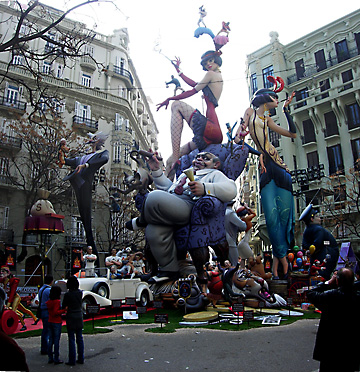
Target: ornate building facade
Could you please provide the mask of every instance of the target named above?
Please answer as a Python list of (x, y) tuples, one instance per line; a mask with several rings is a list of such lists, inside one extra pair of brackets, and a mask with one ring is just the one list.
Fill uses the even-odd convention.
[[(87, 133), (103, 132), (109, 135), (104, 147), (109, 151), (110, 157), (109, 161), (96, 176), (94, 186), (93, 227), (99, 249), (107, 253), (110, 245), (114, 244), (121, 247), (129, 242), (120, 224), (126, 218), (121, 211), (113, 211), (109, 206), (109, 191), (111, 186), (117, 186), (121, 184), (124, 172), (130, 173), (138, 166), (130, 157), (131, 151), (138, 148), (158, 150), (157, 138), (158, 130), (151, 112), (150, 106), (129, 53), (129, 36), (126, 28), (120, 28), (108, 36), (86, 30), (83, 24), (66, 18), (57, 26), (59, 30), (77, 30), (92, 35), (91, 39), (83, 45), (83, 55), (63, 64), (64, 58), (45, 58), (33, 68), (41, 69), (41, 78), (46, 84), (46, 91), (56, 95), (56, 120), (63, 122), (68, 131), (76, 134), (78, 144), (84, 143)], [(42, 260), (46, 267), (44, 271), (64, 276), (70, 265), (70, 252), (73, 247), (82, 248), (85, 244), (85, 237), (74, 197), (70, 192), (65, 198), (61, 206), (53, 204), (57, 212), (65, 215), (64, 221), (65, 233), (58, 236), (31, 234), (25, 238), (23, 234), (24, 219), (31, 205), (26, 205), (24, 193), (14, 182), (15, 177), (27, 177), (29, 170), (17, 169), (18, 174), (12, 178), (10, 164), (13, 160), (29, 156), (29, 146), (25, 146), (14, 129), (14, 122), (26, 120), (33, 108), (29, 103), (29, 95), (23, 85), (31, 86), (34, 78), (24, 66), (25, 62), (20, 52), (0, 53), (0, 70), (9, 77), (2, 80), (0, 86), (0, 151), (0, 240), (2, 247), (12, 246), (17, 248), (17, 254), (26, 246), (28, 252), (25, 260), (17, 264), (15, 269), (18, 276), (24, 274), (26, 281), (32, 271)], [(3, 42), (14, 33), (18, 25), (19, 15), (14, 2), (0, 2), (0, 33)], [(40, 51), (52, 51), (61, 36), (54, 27), (45, 37), (30, 41), (25, 46), (27, 50)], [(45, 27), (64, 13), (54, 8), (45, 6), (40, 13), (31, 14), (28, 25), (39, 24)], [(45, 102), (42, 111), (48, 123), (55, 118), (48, 113)], [(45, 250), (54, 247), (46, 257), (41, 257), (42, 246), (46, 246)], [(25, 36), (27, 31), (26, 23), (21, 27), (20, 34)], [(64, 175), (70, 170), (62, 169), (60, 175)], [(30, 284), (40, 284), (37, 280), (30, 280)]]
[[(285, 82), (285, 88), (279, 96), (281, 102), (295, 90), (296, 94), (290, 108), (298, 133), (296, 140), (277, 136), (279, 135), (269, 132), (269, 138), (291, 171), (293, 178), (294, 197), (296, 208), (295, 245), (301, 246), (304, 225), (298, 222), (299, 215), (310, 202), (320, 210), (324, 225), (334, 234), (339, 243), (350, 241), (355, 250), (359, 250), (360, 237), (359, 232), (359, 188), (360, 126), (360, 11), (357, 10), (286, 45), (281, 44), (278, 33), (274, 32), (270, 33), (270, 43), (247, 56), (247, 80), (250, 98), (257, 89), (271, 86), (267, 79), (269, 75), (282, 77)], [(244, 194), (248, 199), (249, 204), (255, 203), (258, 209), (258, 218), (253, 241), (254, 249), (259, 251), (268, 249), (270, 244), (267, 234), (264, 216), (262, 212), (258, 184), (257, 160), (254, 158), (246, 181), (248, 192)], [(286, 120), (281, 110), (282, 102), (279, 108), (271, 114), (275, 122), (282, 127), (287, 127)]]

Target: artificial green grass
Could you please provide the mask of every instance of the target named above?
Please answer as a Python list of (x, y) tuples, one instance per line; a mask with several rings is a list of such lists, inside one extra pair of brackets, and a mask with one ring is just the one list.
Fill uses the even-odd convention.
[[(255, 320), (248, 322), (246, 321), (239, 325), (223, 322), (212, 324), (197, 326), (183, 326), (178, 323), (183, 320), (184, 312), (178, 309), (169, 308), (171, 309), (152, 310), (143, 314), (139, 314), (139, 319), (131, 319), (120, 322), (122, 316), (117, 316), (118, 323), (115, 321), (116, 317), (115, 315), (109, 318), (91, 320), (84, 322), (84, 329), (83, 334), (94, 334), (112, 332), (112, 327), (115, 325), (132, 324), (151, 324), (151, 327), (145, 329), (146, 332), (159, 333), (171, 333), (176, 332), (176, 329), (183, 328), (200, 328), (229, 331), (241, 331), (253, 328), (264, 327), (269, 327), (261, 324), (261, 321)], [(311, 310), (303, 311), (303, 316), (284, 316), (279, 326), (287, 325), (295, 322), (301, 319), (319, 319), (321, 315)], [(41, 329), (37, 330), (19, 333), (10, 336), (16, 338), (32, 337), (41, 335)], [(158, 324), (153, 323), (155, 314), (168, 314), (168, 323)], [(67, 333), (66, 326), (62, 327), (62, 333)]]

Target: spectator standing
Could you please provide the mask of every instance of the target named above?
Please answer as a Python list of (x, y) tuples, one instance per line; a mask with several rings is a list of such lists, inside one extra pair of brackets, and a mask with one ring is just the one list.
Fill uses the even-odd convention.
[(320, 372), (330, 372), (335, 371), (348, 372), (359, 371), (360, 359), (357, 341), (353, 338), (360, 333), (360, 323), (358, 315), (360, 311), (360, 294), (354, 286), (354, 272), (349, 268), (341, 268), (338, 272), (334, 274), (330, 280), (315, 287), (307, 293), (308, 300), (316, 306), (321, 312), (321, 317), (317, 334), (313, 355), (314, 359), (320, 361)]
[(48, 355), (48, 343), (49, 335), (48, 328), (49, 314), (48, 309), (46, 303), (49, 299), (50, 290), (53, 283), (53, 275), (46, 275), (44, 279), (44, 285), (40, 289), (38, 294), (39, 302), (39, 306), (37, 315), (41, 318), (42, 322), (41, 345), (41, 349), (40, 351), (42, 355)]
[(46, 303), (49, 313), (48, 330), (49, 330), (48, 353), (48, 363), (60, 364), (64, 362), (59, 358), (59, 353), (60, 341), (62, 325), (62, 319), (61, 315), (67, 310), (61, 309), (61, 303), (60, 299), (61, 295), (61, 288), (58, 286), (52, 286), (49, 295), (49, 299)]
[[(68, 292), (64, 294), (63, 305), (67, 309), (66, 320), (68, 339), (69, 358), (66, 364), (69, 365), (75, 365), (75, 363), (82, 364), (84, 363), (84, 344), (82, 332), (83, 326), (82, 297), (82, 292), (79, 288), (79, 284), (78, 280), (75, 276), (71, 276), (67, 282), (67, 286)], [(76, 346), (77, 348), (77, 354), (78, 356), (76, 360)]]

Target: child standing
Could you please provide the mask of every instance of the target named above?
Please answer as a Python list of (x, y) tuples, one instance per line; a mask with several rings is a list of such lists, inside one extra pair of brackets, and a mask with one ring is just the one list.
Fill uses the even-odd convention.
[(62, 325), (62, 320), (61, 315), (67, 311), (65, 309), (61, 309), (61, 304), (60, 300), (61, 292), (61, 288), (58, 286), (52, 286), (50, 292), (49, 299), (46, 303), (49, 312), (48, 329), (49, 333), (48, 352), (48, 363), (60, 364), (64, 362), (59, 359), (59, 350), (61, 333)]

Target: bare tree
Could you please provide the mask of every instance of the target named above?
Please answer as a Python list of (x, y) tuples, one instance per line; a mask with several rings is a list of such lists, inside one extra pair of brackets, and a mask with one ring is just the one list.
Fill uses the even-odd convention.
[[(41, 104), (51, 104), (56, 95), (56, 91), (50, 94), (46, 79), (49, 75), (53, 75), (57, 73), (49, 68), (54, 61), (61, 62), (61, 66), (72, 68), (76, 59), (83, 57), (91, 58), (101, 71), (104, 66), (93, 59), (86, 47), (92, 41), (96, 34), (95, 32), (87, 29), (84, 24), (77, 22), (67, 22), (66, 17), (76, 9), (92, 3), (97, 3), (101, 0), (87, 0), (71, 8), (64, 12), (44, 5), (36, 1), (31, 1), (25, 6), (16, 0), (13, 4), (12, 13), (9, 19), (2, 21), (17, 25), (13, 34), (12, 27), (8, 28), (9, 32), (2, 36), (0, 42), (0, 54), (10, 55), (10, 60), (5, 69), (0, 69), (0, 79), (14, 82), (22, 86), (26, 90), (28, 101), (35, 113)], [(46, 47), (36, 48), (32, 47), (35, 40), (43, 40)], [(20, 68), (26, 72), (25, 77), (20, 78), (13, 72)], [(3, 61), (8, 59), (2, 57)]]
[(138, 247), (144, 244), (145, 237), (143, 229), (131, 232), (125, 228), (125, 223), (132, 218), (140, 214), (136, 207), (134, 198), (132, 194), (122, 194), (105, 185), (108, 195), (108, 200), (103, 203), (108, 209), (108, 219), (104, 220), (104, 228), (107, 234), (107, 238), (109, 250), (114, 247), (118, 248), (126, 246)]
[(88, 30), (83, 23), (69, 21), (65, 18), (78, 8), (94, 3), (113, 1), (101, 0), (86, 0), (70, 8), (66, 11), (61, 11), (42, 4), (38, 1), (29, 1), (27, 6), (16, 0), (7, 7), (8, 18), (2, 20), (7, 30), (0, 38), (0, 84), (11, 83), (21, 88), (22, 94), (26, 102), (20, 106), (9, 97), (2, 97), (4, 104), (9, 107), (9, 113), (13, 112), (8, 127), (9, 131), (0, 133), (1, 144), (17, 145), (18, 149), (14, 151), (14, 146), (2, 146), (0, 151), (1, 163), (1, 177), (5, 177), (7, 183), (22, 191), (25, 198), (25, 214), (36, 200), (38, 188), (43, 188), (51, 192), (51, 202), (61, 205), (70, 194), (70, 185), (61, 182), (60, 170), (56, 165), (58, 154), (58, 145), (61, 138), (66, 138), (70, 143), (77, 140), (76, 136), (69, 130), (61, 119), (61, 113), (64, 109), (63, 98), (54, 84), (49, 84), (49, 79), (59, 77), (51, 67), (55, 61), (64, 68), (73, 68), (78, 58), (90, 58), (101, 71), (104, 66), (95, 60), (87, 47), (96, 35), (94, 31)]
[[(58, 203), (64, 198), (64, 194), (69, 186), (61, 182), (60, 173), (60, 169), (57, 164), (58, 162), (58, 144), (62, 138), (66, 138), (68, 142), (77, 141), (77, 136), (66, 128), (66, 124), (58, 116), (49, 113), (45, 114), (40, 111), (38, 114), (33, 116), (31, 121), (27, 118), (20, 118), (10, 122), (9, 127), (12, 133), (16, 133), (16, 138), (4, 133), (0, 133), (0, 141), (3, 143), (16, 140), (22, 146), (21, 155), (14, 151), (8, 151), (4, 146), (0, 151), (0, 156), (4, 155), (7, 160), (2, 173), (6, 178), (7, 183), (24, 192), (25, 204), (30, 208), (36, 200), (36, 193), (38, 189), (46, 189), (51, 193), (53, 202)], [(48, 119), (49, 115), (52, 116), (52, 121)], [(27, 209), (24, 214), (28, 214)]]

